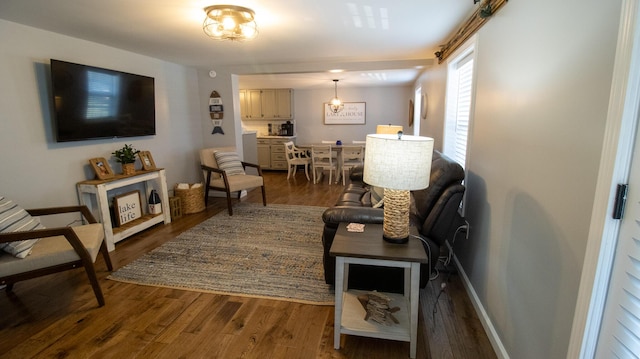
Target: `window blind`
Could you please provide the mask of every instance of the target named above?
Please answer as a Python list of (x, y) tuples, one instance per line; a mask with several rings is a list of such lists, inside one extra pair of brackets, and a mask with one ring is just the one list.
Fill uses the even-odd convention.
[(447, 93), (447, 104), (444, 145), (444, 153), (465, 167), (466, 161), (468, 136), (472, 98), (473, 64), (473, 52), (469, 52), (460, 58), (453, 61), (449, 67), (449, 77)]

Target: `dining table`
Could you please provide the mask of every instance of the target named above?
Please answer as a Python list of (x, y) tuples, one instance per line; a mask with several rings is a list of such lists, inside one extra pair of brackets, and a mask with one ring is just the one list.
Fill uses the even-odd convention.
[(342, 172), (341, 156), (342, 148), (345, 147), (362, 146), (364, 149), (365, 145), (363, 144), (357, 144), (345, 143), (338, 145), (339, 144), (316, 143), (305, 143), (301, 144), (295, 144), (296, 148), (308, 151), (309, 156), (311, 156), (311, 150), (313, 146), (325, 146), (330, 145), (332, 150), (335, 150), (338, 162), (338, 168), (336, 172), (336, 178), (335, 183), (337, 184), (341, 180)]

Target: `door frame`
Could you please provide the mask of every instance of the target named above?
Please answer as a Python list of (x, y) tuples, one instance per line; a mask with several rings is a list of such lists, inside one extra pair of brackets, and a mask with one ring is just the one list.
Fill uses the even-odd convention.
[(567, 358), (594, 358), (603, 313), (621, 221), (612, 219), (616, 185), (620, 183), (627, 183), (629, 175), (640, 105), (640, 0), (623, 0), (622, 5), (612, 83), (602, 151), (587, 244), (568, 351)]

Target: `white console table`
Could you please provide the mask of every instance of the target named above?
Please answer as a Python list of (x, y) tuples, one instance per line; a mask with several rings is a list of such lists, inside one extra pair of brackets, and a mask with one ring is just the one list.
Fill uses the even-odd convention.
[[(138, 171), (132, 175), (117, 175), (112, 178), (104, 180), (88, 180), (77, 183), (77, 190), (80, 204), (87, 206), (103, 225), (104, 229), (105, 240), (109, 251), (113, 251), (117, 242), (161, 222), (166, 224), (171, 222), (168, 193), (164, 168), (147, 171)], [(108, 196), (108, 191), (139, 183), (144, 183), (144, 191), (141, 195), (142, 199), (143, 216), (114, 229), (111, 219)], [(161, 198), (163, 213), (155, 215), (146, 213), (146, 201), (152, 189), (156, 189)]]

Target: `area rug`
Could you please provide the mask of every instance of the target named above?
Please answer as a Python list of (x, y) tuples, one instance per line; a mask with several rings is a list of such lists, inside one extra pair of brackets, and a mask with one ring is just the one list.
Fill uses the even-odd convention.
[(108, 279), (144, 285), (157, 286), (224, 294), (285, 300), (322, 305), (332, 305), (334, 301), (334, 291), (324, 280), (322, 261), (323, 247), (321, 241), (323, 226), (322, 215), (324, 207), (281, 205), (270, 204), (266, 205), (241, 203), (234, 206), (234, 215), (230, 216), (224, 211), (203, 222), (111, 274)]

